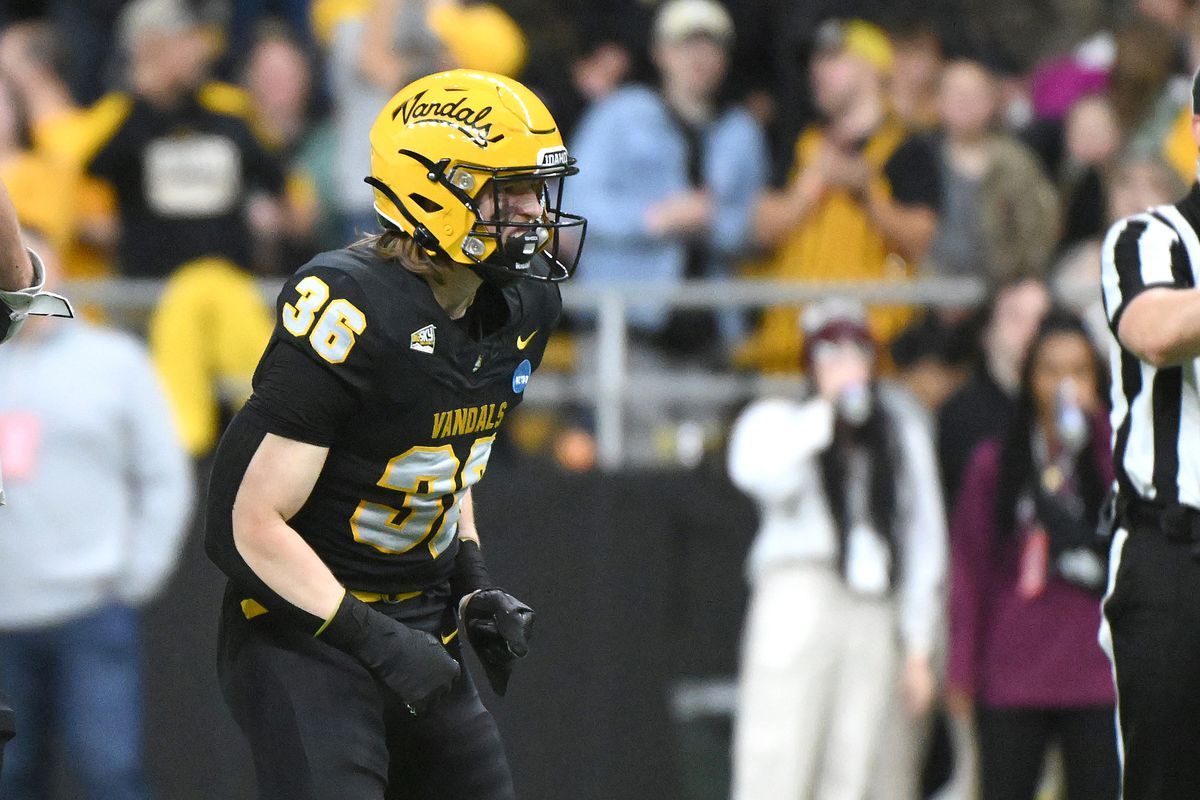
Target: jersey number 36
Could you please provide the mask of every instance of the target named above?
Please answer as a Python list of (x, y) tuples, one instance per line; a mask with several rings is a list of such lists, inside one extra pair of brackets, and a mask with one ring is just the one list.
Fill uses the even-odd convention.
[(282, 323), (287, 331), (298, 338), (307, 335), (313, 350), (322, 358), (333, 365), (345, 362), (356, 341), (356, 336), (366, 329), (367, 321), (363, 312), (348, 300), (336, 299), (330, 302), (330, 288), (324, 281), (312, 274), (297, 282), (296, 289), (300, 297), (295, 304), (287, 303), (283, 306)]

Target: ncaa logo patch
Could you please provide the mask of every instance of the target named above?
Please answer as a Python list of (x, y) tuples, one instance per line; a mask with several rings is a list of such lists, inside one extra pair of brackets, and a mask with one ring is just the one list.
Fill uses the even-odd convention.
[(524, 391), (529, 382), (532, 370), (531, 362), (526, 358), (518, 365), (513, 374), (512, 385), (513, 392), (520, 394)]

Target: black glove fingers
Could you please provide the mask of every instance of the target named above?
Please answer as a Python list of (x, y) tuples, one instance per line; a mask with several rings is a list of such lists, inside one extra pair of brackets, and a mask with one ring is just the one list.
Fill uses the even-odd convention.
[(528, 652), (529, 627), (532, 620), (532, 612), (517, 609), (505, 613), (498, 617), (496, 624), (496, 629), (499, 637), (503, 640), (512, 656), (519, 658), (524, 657)]
[(530, 608), (515, 598), (499, 589), (486, 589), (472, 596), (463, 607), (462, 626), (484, 669), (490, 685), (499, 696), (505, 694), (515, 660), (528, 654), (534, 615)]
[(476, 646), (481, 661), (497, 664), (509, 663), (515, 659), (508, 644), (502, 641), (493, 641)]

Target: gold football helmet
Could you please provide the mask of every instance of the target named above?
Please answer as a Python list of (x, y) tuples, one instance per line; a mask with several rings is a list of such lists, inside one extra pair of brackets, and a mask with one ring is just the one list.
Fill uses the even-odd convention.
[[(556, 281), (570, 277), (582, 249), (587, 220), (561, 211), (564, 178), (579, 171), (568, 154), (554, 119), (540, 99), (518, 81), (497, 74), (459, 69), (423, 77), (402, 89), (385, 106), (370, 129), (372, 175), (365, 179), (375, 190), (374, 208), (385, 227), (404, 232), (430, 255), (445, 255), (455, 262), (475, 267), (485, 276), (505, 280), (517, 277)], [(542, 218), (532, 221), (504, 220), (502, 198), (506, 186), (515, 183), (534, 187), (541, 197)], [(493, 213), (484, 219), (478, 203), (484, 191), (491, 191)], [(570, 258), (560, 258), (560, 232), (570, 228)]]

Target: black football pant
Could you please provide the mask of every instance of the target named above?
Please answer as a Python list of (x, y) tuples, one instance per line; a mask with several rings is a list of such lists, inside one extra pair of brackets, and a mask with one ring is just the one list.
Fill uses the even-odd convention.
[[(227, 591), (222, 613), (218, 659), (223, 694), (252, 751), (261, 800), (514, 800), (514, 790), (505, 753), (494, 720), (481, 702), (466, 668), (449, 693), (418, 718), (381, 687), (357, 660), (311, 635), (275, 620), (270, 613), (247, 619), (234, 592)], [(408, 624), (439, 636), (454, 630), (454, 620), (444, 593), (374, 607)], [(447, 647), (462, 664), (457, 637)]]
[(1189, 542), (1170, 540), (1153, 527), (1136, 526), (1130, 535), (1119, 530), (1114, 541), (1115, 582), (1103, 608), (1108, 630), (1101, 636), (1111, 635), (1111, 655), (1115, 665), (1123, 762), (1123, 800), (1179, 800), (1200, 797), (1200, 564), (1193, 558)]
[(1119, 787), (1119, 771), (1114, 724), (1114, 711), (1111, 705), (1079, 708), (1043, 709), (978, 708), (976, 718), (979, 749), (981, 800), (1034, 800), (1042, 775), (1046, 752), (1051, 742), (1058, 742), (1063, 756), (1066, 800), (1117, 800)]

